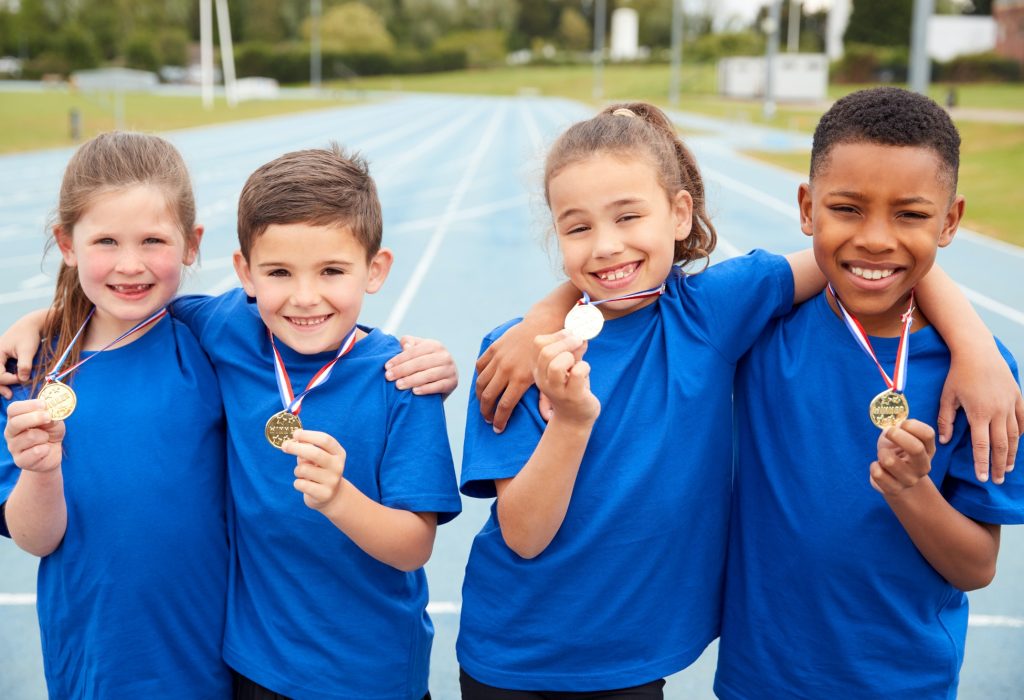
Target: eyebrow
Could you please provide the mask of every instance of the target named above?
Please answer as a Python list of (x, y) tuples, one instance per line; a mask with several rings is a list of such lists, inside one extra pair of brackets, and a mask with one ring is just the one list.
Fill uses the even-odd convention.
[[(322, 267), (349, 267), (354, 264), (350, 261), (338, 260), (327, 260), (316, 263), (317, 266)], [(269, 261), (267, 262), (259, 263), (256, 268), (271, 268), (269, 267), (280, 268), (282, 267), (287, 268), (291, 266), (291, 263), (283, 262)]]
[[(912, 196), (898, 199), (891, 202), (893, 204), (903, 206), (917, 204), (934, 204), (931, 200), (921, 196)], [(829, 192), (829, 196), (843, 197), (860, 201), (866, 201), (867, 197), (863, 194), (859, 192), (853, 191), (838, 190)]]
[[(603, 208), (606, 210), (638, 203), (642, 203), (646, 200), (640, 197), (625, 197), (612, 201)], [(560, 222), (566, 218), (576, 214), (584, 213), (581, 208), (574, 208), (565, 211), (557, 217), (556, 221)]]

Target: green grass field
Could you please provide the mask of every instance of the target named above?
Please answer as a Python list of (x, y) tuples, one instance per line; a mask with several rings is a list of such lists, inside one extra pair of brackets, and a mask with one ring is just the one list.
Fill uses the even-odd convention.
[[(406, 76), (383, 76), (336, 83), (330, 87), (351, 91), (420, 91), (477, 94), (561, 96), (596, 105), (606, 101), (645, 100), (666, 106), (669, 66), (605, 65), (602, 98), (593, 98), (594, 72), (591, 66), (524, 67)], [(957, 122), (963, 136), (961, 190), (968, 200), (966, 225), (1007, 241), (1024, 246), (1024, 228), (1016, 222), (1016, 204), (1024, 159), (1024, 125), (991, 124), (961, 120)], [(84, 138), (115, 127), (115, 105), (110, 94), (91, 95), (60, 89), (29, 93), (0, 92), (0, 153), (72, 145), (67, 114), (73, 107), (82, 113)], [(128, 94), (124, 103), (124, 128), (153, 132), (342, 105), (342, 99), (261, 101), (246, 102), (231, 110), (218, 98), (214, 110), (204, 111), (197, 98)], [(679, 109), (750, 123), (762, 123), (792, 131), (811, 132), (826, 105), (782, 105), (771, 119), (764, 119), (760, 102), (723, 99), (715, 94), (716, 70), (712, 65), (683, 65)], [(1024, 84), (982, 84), (957, 86), (958, 105), (963, 108), (1024, 111)], [(753, 153), (757, 157), (806, 175), (808, 153)], [(835, 99), (864, 85), (836, 85), (829, 88), (829, 98)], [(948, 85), (932, 85), (931, 97), (943, 103)]]
[[(36, 92), (0, 92), (0, 153), (75, 145), (70, 135), (69, 112), (76, 108), (81, 115), (82, 135), (85, 139), (116, 127), (116, 104), (112, 93), (84, 93), (61, 88)], [(323, 108), (343, 104), (339, 99), (310, 100), (294, 99), (243, 102), (230, 109), (222, 98), (215, 100), (214, 107), (207, 112), (196, 97), (173, 97), (129, 92), (123, 98), (123, 128), (147, 132), (157, 132), (209, 124), (249, 119), (290, 112)]]

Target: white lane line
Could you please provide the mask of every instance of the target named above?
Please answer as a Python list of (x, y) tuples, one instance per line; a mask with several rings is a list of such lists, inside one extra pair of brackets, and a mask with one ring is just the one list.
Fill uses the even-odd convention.
[(1024, 313), (1014, 308), (1004, 304), (959, 283), (958, 285), (968, 299), (975, 304), (981, 307), (998, 314), (1024, 327)]
[(4, 294), (0, 294), (0, 305), (38, 299), (52, 298), (54, 292), (52, 288), (37, 288), (18, 291)]
[(0, 593), (0, 606), (20, 606), (35, 605), (36, 601), (36, 594), (32, 593)]
[(998, 627), (1024, 629), (1024, 618), (994, 615), (969, 614), (969, 627)]
[(41, 286), (51, 284), (55, 281), (53, 276), (45, 273), (39, 273), (23, 280), (18, 284), (19, 288), (23, 290), (40, 288)]
[[(488, 203), (462, 210), (452, 218), (452, 222), (462, 222), (485, 217), (498, 212), (518, 208), (529, 204), (529, 197), (523, 193), (516, 196)], [(388, 228), (385, 232), (385, 240), (391, 234), (406, 233), (418, 230), (434, 228), (443, 218), (442, 216), (409, 220)]]
[(384, 160), (378, 169), (380, 174), (375, 178), (377, 186), (382, 189), (402, 177), (410, 177), (410, 171), (407, 166), (421, 156), (439, 145), (460, 134), (467, 125), (477, 117), (476, 113), (468, 113), (457, 119), (450, 122), (443, 128), (433, 132), (429, 137), (422, 140), (415, 146), (403, 152), (401, 156), (390, 160)]
[(43, 261), (42, 253), (34, 255), (11, 256), (0, 260), (0, 268), (13, 268), (27, 266), (37, 266)]
[[(970, 614), (969, 619), (969, 626), (973, 628), (1001, 628), (1024, 629), (1024, 618), (998, 615)], [(0, 606), (27, 606), (36, 604), (36, 595), (32, 593), (0, 593)], [(432, 615), (458, 615), (461, 611), (461, 603), (456, 601), (430, 601), (427, 607), (428, 613)]]
[(796, 206), (784, 203), (778, 199), (722, 173), (712, 168), (702, 167), (701, 170), (705, 178), (713, 180), (725, 187), (739, 193), (743, 196), (758, 202), (771, 209), (787, 217), (799, 222), (799, 211)]
[(522, 122), (525, 127), (530, 144), (530, 160), (544, 156), (541, 151), (543, 144), (542, 138), (536, 120), (531, 112), (530, 103), (522, 100), (519, 105), (522, 116)]
[(461, 603), (449, 601), (430, 601), (427, 606), (427, 612), (432, 615), (445, 615), (452, 614), (456, 615), (460, 613), (461, 609)]
[(500, 109), (496, 110), (484, 134), (474, 152), (461, 180), (447, 206), (441, 221), (432, 236), (411, 277), (382, 328), (385, 333), (393, 334), (404, 317), (440, 247), (461, 202), (475, 178), (483, 157), (494, 139), (505, 113), (505, 104)]
[(961, 226), (958, 230), (957, 236), (964, 238), (971, 242), (994, 250), (1000, 253), (1012, 255), (1024, 259), (1024, 248), (996, 239), (985, 236), (974, 231)]

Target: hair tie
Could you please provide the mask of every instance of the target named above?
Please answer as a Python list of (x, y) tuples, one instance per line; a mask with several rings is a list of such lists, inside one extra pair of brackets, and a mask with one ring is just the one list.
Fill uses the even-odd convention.
[(612, 113), (613, 116), (624, 116), (634, 118), (639, 116), (629, 108), (616, 108)]

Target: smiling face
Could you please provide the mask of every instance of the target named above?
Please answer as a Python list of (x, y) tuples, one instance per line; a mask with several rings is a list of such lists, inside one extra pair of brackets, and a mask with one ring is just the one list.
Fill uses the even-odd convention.
[[(671, 198), (658, 181), (655, 168), (643, 158), (624, 158), (610, 153), (599, 153), (568, 165), (549, 178), (548, 195), (565, 272), (575, 286), (596, 301), (642, 291), (662, 284), (671, 270), (676, 244), (690, 233), (692, 204), (689, 194), (683, 190)], [(607, 318), (616, 318), (654, 302), (656, 297), (624, 300), (604, 304), (599, 307)]]
[(86, 207), (69, 234), (59, 227), (54, 231), (65, 265), (76, 268), (83, 292), (97, 308), (85, 336), (85, 348), (109, 342), (167, 304), (177, 291), (181, 278), (182, 264), (192, 264), (203, 229), (196, 227), (196, 244), (188, 248), (178, 222), (167, 202), (165, 194), (156, 186), (138, 185), (106, 192), (98, 196)]
[(392, 257), (390, 251), (382, 248), (368, 263), (365, 249), (347, 226), (328, 225), (318, 226), (302, 223), (270, 224), (253, 244), (247, 261), (239, 251), (234, 254), (235, 269), (247, 294), (255, 297), (260, 316), (274, 336), (299, 353), (310, 354), (337, 349), (344, 337), (356, 323), (365, 293), (375, 293), (382, 286), (390, 268)]
[(881, 336), (899, 335), (901, 315), (905, 312), (911, 290), (933, 265), (938, 248), (950, 244), (963, 213), (964, 199), (954, 194), (939, 156), (930, 148), (911, 146), (888, 146), (864, 141), (834, 145), (810, 185), (801, 185), (798, 195), (803, 232), (812, 236), (816, 261), (849, 312), (857, 318), (869, 334)]

